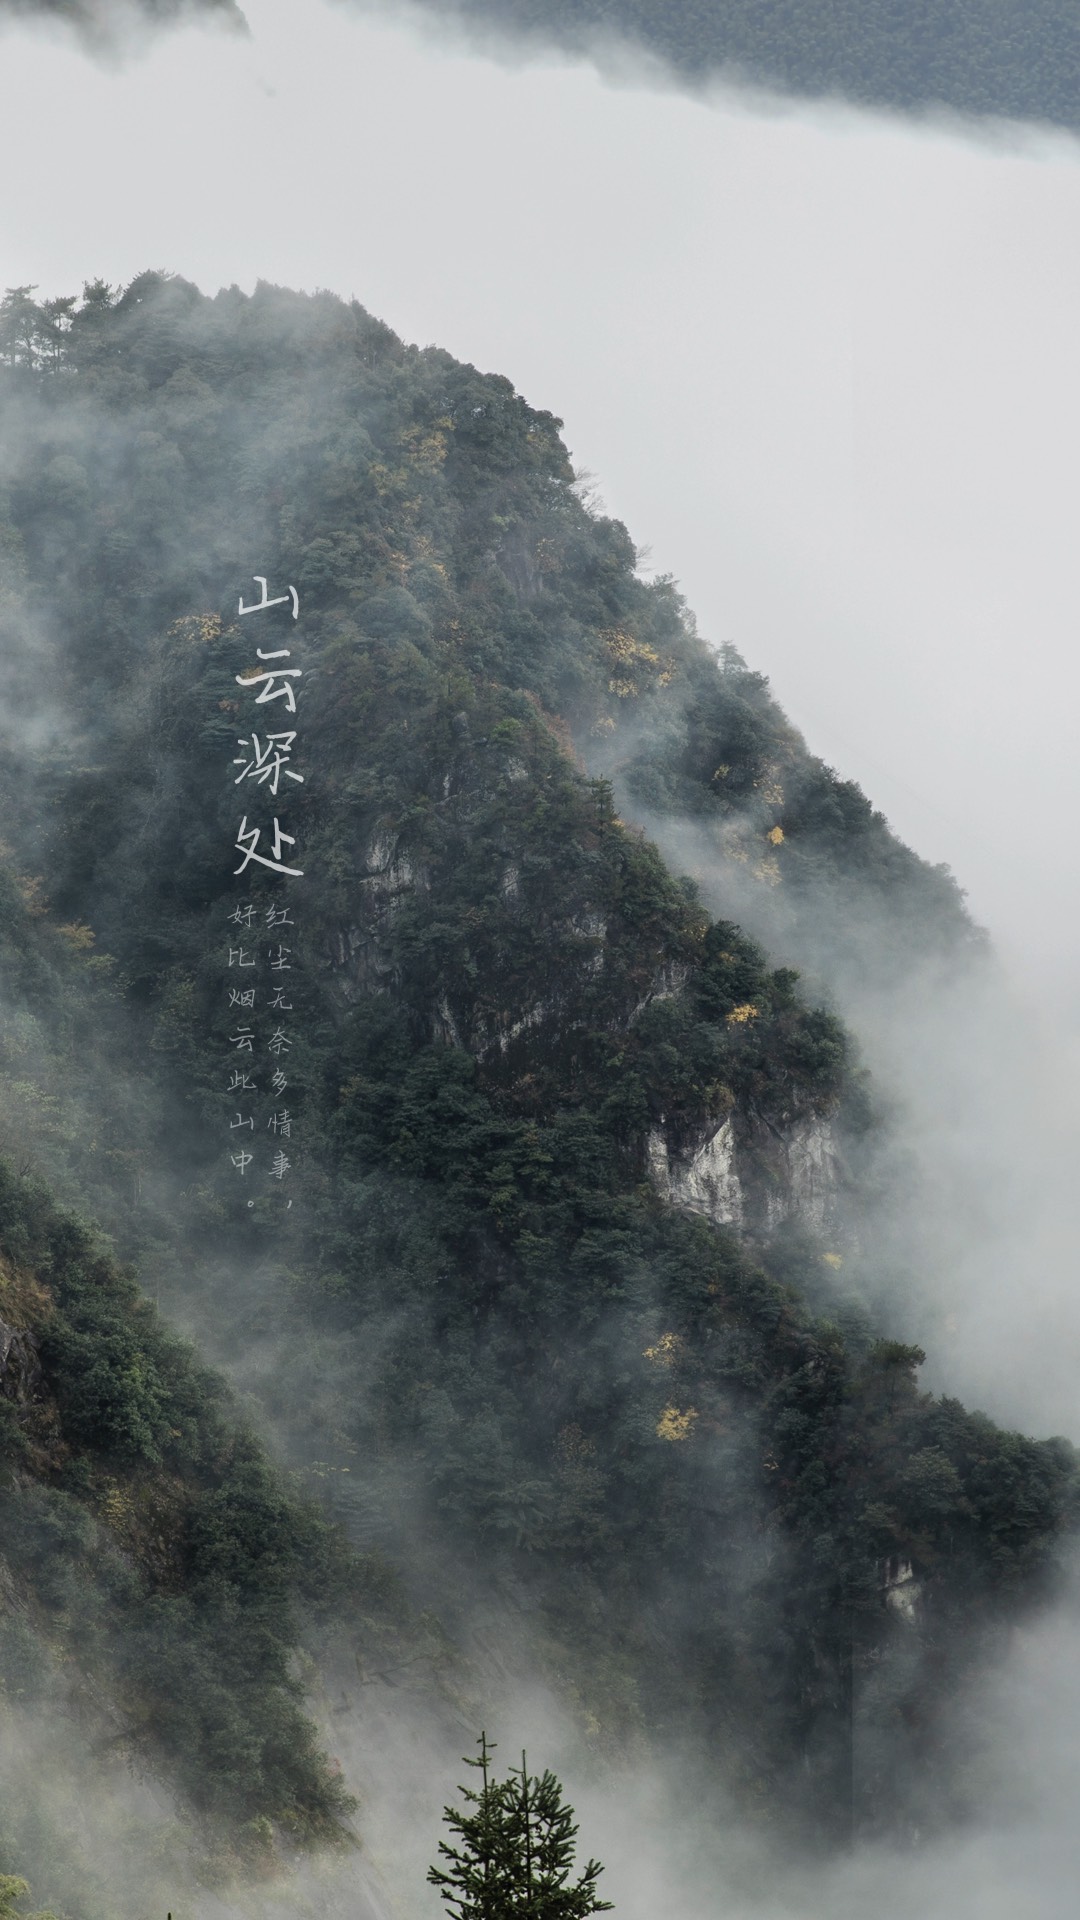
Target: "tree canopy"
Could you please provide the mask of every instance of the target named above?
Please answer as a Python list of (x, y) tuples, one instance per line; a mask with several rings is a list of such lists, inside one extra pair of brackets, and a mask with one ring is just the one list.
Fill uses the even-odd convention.
[(539, 1776), (529, 1775), (526, 1758), (501, 1781), (490, 1777), (490, 1757), (494, 1749), (481, 1733), (479, 1759), (466, 1758), (466, 1764), (480, 1770), (480, 1789), (460, 1788), (469, 1813), (447, 1806), (443, 1817), (460, 1844), (439, 1843), (439, 1855), (446, 1865), (430, 1867), (427, 1880), (436, 1887), (454, 1920), (588, 1920), (588, 1916), (612, 1907), (595, 1892), (601, 1864), (590, 1858), (577, 1880), (572, 1880), (577, 1829), (571, 1808), (563, 1802), (561, 1785), (549, 1769)]

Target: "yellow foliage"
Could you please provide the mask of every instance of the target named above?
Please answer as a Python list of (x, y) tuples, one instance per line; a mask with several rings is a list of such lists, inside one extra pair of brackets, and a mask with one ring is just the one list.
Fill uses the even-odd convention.
[(778, 846), (784, 842), (784, 834), (782, 828), (776, 824), (766, 836), (772, 845)]
[(107, 1525), (116, 1530), (122, 1530), (133, 1521), (135, 1509), (130, 1493), (121, 1488), (117, 1483), (112, 1481), (101, 1502), (100, 1512)]
[(780, 769), (776, 762), (766, 765), (758, 779), (754, 782), (755, 790), (767, 806), (778, 808), (782, 806), (784, 801), (783, 789), (779, 779)]
[(682, 1442), (688, 1438), (699, 1416), (697, 1410), (692, 1408), (681, 1411), (672, 1405), (663, 1410), (656, 1428), (657, 1437), (668, 1442)]
[(726, 779), (732, 770), (729, 763), (721, 763), (714, 771), (712, 778), (713, 781), (722, 780)]
[(48, 910), (48, 902), (44, 892), (44, 880), (39, 876), (16, 876), (16, 886), (30, 917), (42, 917)]
[(773, 856), (768, 856), (757, 864), (754, 870), (755, 878), (765, 884), (772, 886), (779, 884), (781, 877), (778, 864)]
[(92, 929), (83, 922), (74, 922), (59, 926), (58, 931), (76, 951), (86, 951), (94, 945), (96, 937)]
[(447, 569), (444, 563), (438, 558), (435, 544), (429, 535), (418, 533), (413, 541), (414, 560), (419, 562), (443, 579), (447, 579)]
[(603, 632), (600, 636), (610, 657), (620, 663), (638, 662), (659, 665), (659, 657), (655, 650), (647, 644), (636, 639), (624, 630), (613, 629)]
[(453, 428), (453, 423), (448, 417), (435, 422), (435, 431), (427, 431), (423, 425), (417, 424), (405, 429), (401, 436), (402, 445), (408, 450), (408, 456), (422, 471), (435, 472), (445, 460), (447, 449), (445, 431)]
[(827, 1252), (822, 1255), (823, 1262), (834, 1269), (840, 1268), (843, 1264), (843, 1257), (835, 1252)]
[(168, 628), (168, 637), (184, 641), (192, 645), (207, 644), (219, 637), (223, 630), (223, 624), (220, 616), (215, 613), (204, 613), (181, 617)]
[(594, 724), (590, 730), (592, 735), (608, 734), (614, 731), (616, 723), (612, 717), (602, 715)]
[(675, 670), (672, 660), (663, 660), (653, 647), (622, 629), (610, 629), (602, 632), (600, 636), (610, 660), (623, 671), (614, 674), (609, 683), (609, 690), (619, 698), (637, 697), (639, 690), (638, 681), (627, 671), (644, 669), (647, 675), (655, 674), (660, 685), (669, 684)]
[(743, 1003), (733, 1008), (726, 1018), (728, 1025), (744, 1025), (759, 1016), (759, 1009), (752, 1003)]
[(665, 1368), (671, 1368), (681, 1355), (684, 1344), (682, 1337), (672, 1331), (663, 1334), (655, 1345), (644, 1350), (643, 1356), (652, 1363)]

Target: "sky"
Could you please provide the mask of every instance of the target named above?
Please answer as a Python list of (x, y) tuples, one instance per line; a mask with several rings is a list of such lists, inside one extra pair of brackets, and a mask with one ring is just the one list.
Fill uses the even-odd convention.
[(260, 279), (354, 296), (403, 335), (510, 377), (531, 403), (562, 416), (572, 456), (659, 571), (676, 575), (708, 639), (735, 642), (826, 761), (857, 780), (920, 854), (950, 864), (1019, 973), (1071, 1009), (1075, 1002), (1078, 647), (1073, 449), (1079, 444), (1080, 148), (1070, 136), (913, 121), (716, 91), (703, 102), (666, 87), (659, 72), (624, 57), (614, 76), (558, 57), (517, 65), (422, 28), (406, 8), (381, 17), (322, 0), (252, 0), (249, 36), (195, 22), (102, 65), (58, 29), (6, 28), (0, 41), (6, 96), (0, 139), (1, 283), (68, 293), (92, 276), (123, 283), (149, 265), (179, 272), (207, 291)]
[(1080, 445), (1080, 144), (1067, 135), (885, 116), (716, 89), (705, 100), (680, 93), (641, 57), (614, 54), (605, 71), (555, 55), (529, 61), (467, 43), (401, 6), (381, 15), (335, 0), (250, 0), (247, 36), (204, 20), (125, 44), (124, 58), (95, 62), (62, 29), (22, 26), (0, 32), (6, 98), (0, 145), (0, 282), (62, 295), (99, 276), (123, 284), (149, 266), (177, 271), (207, 291), (264, 280), (356, 298), (405, 337), (508, 376), (532, 404), (560, 415), (575, 464), (644, 551), (643, 567), (677, 577), (706, 639), (735, 643), (824, 759), (861, 785), (920, 855), (950, 864), (1011, 970), (1013, 998), (960, 1020), (955, 996), (916, 1032), (907, 1002), (858, 1031), (871, 1065), (904, 1100), (936, 1193), (934, 1231), (948, 1258), (909, 1282), (956, 1331), (926, 1379), (1033, 1431), (1075, 1430), (1080, 1330), (1074, 1251), (1080, 1236), (1077, 830), (1080, 675), (1073, 449)]
[[(203, 22), (129, 47), (122, 60), (94, 61), (57, 27), (0, 29), (0, 286), (36, 284), (43, 295), (77, 292), (85, 278), (124, 283), (149, 266), (177, 271), (206, 290), (266, 280), (355, 297), (404, 336), (510, 377), (531, 403), (559, 414), (574, 461), (648, 554), (645, 566), (677, 577), (707, 639), (734, 642), (828, 763), (857, 780), (921, 855), (950, 864), (1013, 970), (1039, 1061), (1027, 1076), (986, 1058), (939, 1125), (942, 1166), (955, 1175), (963, 1140), (990, 1171), (1010, 1162), (1010, 1131), (1025, 1137), (999, 1212), (972, 1232), (954, 1277), (962, 1328), (941, 1381), (1025, 1425), (1072, 1431), (1080, 1330), (1073, 1283), (1080, 1008), (1076, 985), (1079, 677), (1075, 450), (1080, 444), (1080, 146), (1068, 136), (895, 118), (723, 92), (691, 99), (626, 55), (606, 74), (554, 56), (526, 65), (433, 33), (401, 6), (385, 18), (324, 0), (245, 0), (249, 37)], [(1075, 1832), (1077, 1631), (1051, 1621), (1043, 1674), (1008, 1669), (1025, 1703), (1008, 1738), (1045, 1789), (1046, 1855)], [(1025, 1855), (989, 1827), (949, 1862), (907, 1862), (907, 1905), (924, 1914), (1036, 1911)], [(897, 1892), (892, 1865), (864, 1882), (842, 1862), (822, 1911), (866, 1913)], [(1046, 1868), (1045, 1915), (1073, 1912), (1076, 1862)], [(1053, 1803), (1054, 1781), (1068, 1783), (1069, 1807)], [(995, 1120), (973, 1133), (973, 1102)]]

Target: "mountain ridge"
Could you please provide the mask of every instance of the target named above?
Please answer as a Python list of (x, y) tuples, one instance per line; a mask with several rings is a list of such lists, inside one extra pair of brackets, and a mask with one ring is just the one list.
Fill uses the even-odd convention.
[[(847, 1213), (885, 1123), (838, 1011), (805, 998), (790, 957), (895, 983), (989, 964), (953, 880), (903, 848), (858, 790), (810, 757), (756, 673), (698, 638), (671, 581), (642, 582), (627, 531), (582, 504), (556, 423), (496, 377), (403, 343), (355, 304), (268, 288), (207, 298), (183, 280), (149, 274), (49, 306), (16, 289), (0, 307), (0, 503), (4, 637), (16, 703), (4, 761), (3, 1073), (22, 1115), (12, 1220), (41, 1173), (98, 1218), (175, 1317), (257, 1402), (275, 1451), (354, 1539), (353, 1578), (381, 1590), (374, 1633), (425, 1643), (424, 1609), (464, 1628), (484, 1598), (527, 1599), (541, 1667), (604, 1754), (692, 1727), (708, 1775), (775, 1826), (825, 1846), (851, 1830), (852, 1724), (891, 1752), (895, 1781), (868, 1773), (854, 1799), (860, 1831), (963, 1814), (965, 1786), (937, 1734), (956, 1687), (1052, 1585), (1076, 1501), (1076, 1458), (1066, 1441), (1029, 1441), (918, 1387), (919, 1346), (878, 1332), (854, 1274), (873, 1257)], [(300, 897), (270, 877), (236, 886), (236, 740), (255, 643), (234, 609), (261, 574), (297, 589), (301, 620), (263, 627), (301, 672), (305, 777), (279, 809), (305, 864), (296, 960), (294, 1207), (249, 1206), (229, 1153), (230, 918)], [(708, 850), (710, 905), (620, 813), (634, 808)], [(814, 1138), (819, 1178), (793, 1206), (792, 1142)], [(877, 1681), (886, 1672), (917, 1729), (895, 1745)], [(80, 1367), (44, 1344), (44, 1378), (78, 1400)], [(412, 1625), (393, 1621), (387, 1566), (413, 1605)], [(769, 933), (768, 953), (739, 926), (751, 912)], [(125, 1404), (114, 1381), (95, 1420)]]

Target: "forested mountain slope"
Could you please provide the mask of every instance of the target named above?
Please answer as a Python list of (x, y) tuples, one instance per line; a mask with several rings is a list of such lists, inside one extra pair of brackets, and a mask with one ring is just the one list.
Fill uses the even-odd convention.
[[(112, 1537), (143, 1569), (118, 1585), (136, 1646), (166, 1603), (206, 1657), (187, 1661), (186, 1712), (205, 1695), (255, 1726), (292, 1713), (288, 1780), (242, 1765), (220, 1809), (238, 1819), (332, 1824), (341, 1793), (296, 1717), (287, 1653), (294, 1622), (321, 1610), (353, 1636), (414, 1635), (391, 1582), (455, 1644), (481, 1604), (524, 1611), (537, 1672), (560, 1691), (600, 1755), (677, 1736), (768, 1822), (828, 1839), (852, 1820), (852, 1725), (865, 1720), (879, 1757), (855, 1791), (860, 1824), (948, 1817), (965, 1803), (934, 1718), (968, 1663), (1049, 1586), (1078, 1484), (1070, 1445), (1024, 1439), (917, 1388), (918, 1349), (880, 1338), (851, 1300), (822, 1317), (880, 1118), (842, 1022), (804, 997), (788, 954), (810, 946), (821, 969), (845, 946), (888, 982), (913, 965), (979, 968), (983, 949), (950, 879), (901, 847), (859, 792), (812, 758), (754, 673), (699, 640), (670, 582), (643, 583), (626, 530), (583, 506), (553, 417), (530, 409), (506, 380), (403, 343), (356, 305), (269, 288), (205, 298), (185, 282), (154, 274), (42, 306), (18, 289), (0, 313), (0, 545), (9, 721), (1, 777), (6, 842), (0, 1050), (8, 1129), (0, 1253), (15, 1276), (7, 1324), (38, 1343), (11, 1404), (13, 1512), (59, 1514), (77, 1544)], [(287, 1458), (347, 1525), (352, 1551), (292, 1493), (219, 1409), (220, 1387), (177, 1346), (90, 1230), (58, 1213), (43, 1184), (99, 1221), (141, 1283), (254, 1393)], [(732, 907), (716, 919), (617, 808), (707, 835)], [(285, 829), (295, 875), (244, 868), (242, 822)], [(273, 800), (249, 778), (251, 728), (292, 731)], [(197, 1801), (199, 1753), (161, 1707), (160, 1752)], [(237, 1163), (237, 1040), (252, 1025), (250, 1162)], [(50, 1567), (36, 1545), (11, 1569), (26, 1608), (45, 1608)], [(266, 721), (249, 702), (271, 657), (298, 677)], [(750, 896), (776, 903), (768, 956), (735, 924)], [(149, 1660), (107, 1683), (144, 1705), (169, 1686)], [(237, 609), (262, 576), (281, 603), (252, 622)], [(269, 1019), (286, 952), (288, 1020)], [(254, 999), (234, 997), (246, 942)], [(248, 1573), (272, 1540), (273, 1574)]]
[(660, 57), (684, 82), (695, 86), (718, 75), (812, 98), (840, 97), (860, 104), (912, 112), (935, 108), (1076, 127), (1080, 110), (1080, 20), (1062, 0), (1038, 0), (1024, 7), (1016, 0), (811, 0), (675, 0), (521, 0), (423, 0), (434, 10), (534, 41), (604, 55), (605, 37), (614, 33)]

